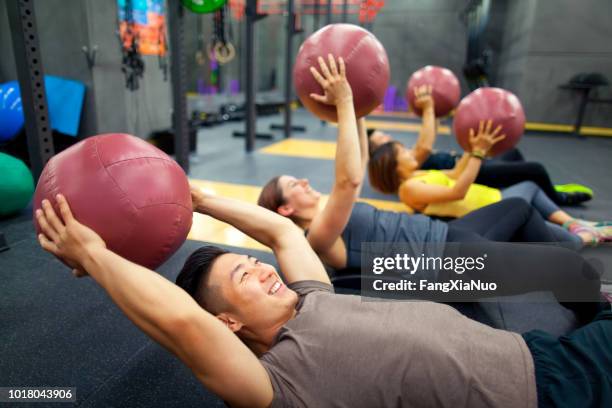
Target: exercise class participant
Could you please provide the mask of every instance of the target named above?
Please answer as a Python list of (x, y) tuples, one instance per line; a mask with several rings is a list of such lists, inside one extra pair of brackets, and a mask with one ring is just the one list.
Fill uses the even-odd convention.
[[(284, 285), (275, 268), (253, 258), (206, 246), (191, 254), (176, 281), (183, 290), (154, 272), (130, 262), (107, 249), (100, 236), (74, 218), (65, 197), (57, 195), (60, 218), (46, 199), (36, 216), (42, 231), (38, 238), (42, 247), (72, 267), (76, 276), (90, 276), (103, 287), (122, 311), (144, 332), (183, 361), (203, 385), (233, 407), (304, 407), (329, 406), (373, 407), (446, 406), (485, 407), (495, 406), (544, 407), (565, 404), (572, 406), (611, 406), (612, 398), (610, 383), (612, 360), (612, 312), (601, 311), (592, 323), (558, 339), (538, 331), (523, 335), (494, 329), (467, 318), (447, 305), (429, 302), (364, 302), (360, 296), (335, 295), (325, 269), (300, 230), (287, 219), (255, 205), (196, 193), (193, 197), (195, 209), (230, 224), (272, 249), (289, 286)], [(579, 259), (579, 254), (562, 248), (529, 246), (534, 258), (553, 255), (573, 262)]]
[[(593, 194), (592, 190), (578, 184), (570, 184), (554, 186), (547, 171), (542, 164), (535, 162), (526, 162), (519, 149), (512, 149), (489, 160), (483, 162), (476, 178), (476, 183), (497, 188), (505, 188), (523, 181), (531, 181), (538, 185), (547, 196), (559, 205), (575, 205), (591, 199)], [(432, 151), (435, 143), (437, 125), (434, 110), (435, 103), (431, 94), (431, 86), (423, 86), (415, 88), (415, 105), (423, 111), (421, 129), (415, 145), (409, 149), (405, 147), (405, 154), (412, 154), (416, 163), (416, 169), (427, 170), (448, 170), (454, 168), (462, 156), (452, 152)], [(377, 149), (384, 144), (393, 141), (399, 143), (388, 134), (377, 129), (369, 128), (368, 132), (370, 156), (374, 155)]]
[[(479, 210), (467, 217), (447, 224), (422, 215), (414, 215), (379, 210), (365, 203), (357, 203), (368, 159), (367, 138), (363, 119), (356, 125), (350, 86), (346, 80), (344, 64), (340, 62), (340, 71), (336, 66), (334, 60), (330, 58), (330, 67), (320, 58), (319, 63), (323, 76), (313, 67), (312, 72), (324, 91), (324, 96), (312, 95), (318, 101), (336, 105), (338, 114), (338, 136), (335, 164), (335, 179), (330, 196), (324, 208), (319, 210), (320, 193), (311, 188), (307, 180), (284, 175), (273, 179), (263, 188), (258, 201), (259, 205), (289, 218), (306, 231), (307, 239), (325, 264), (337, 270), (361, 267), (362, 242), (383, 242), (406, 243), (415, 255), (434, 250), (428, 243), (461, 242), (478, 242), (480, 246), (489, 241), (558, 242), (557, 238), (537, 212), (522, 199), (508, 200)], [(495, 277), (505, 294), (515, 294), (535, 290), (531, 284), (538, 284), (539, 289), (550, 290), (561, 299), (560, 293), (555, 293), (554, 282), (519, 275), (507, 268), (497, 268)], [(583, 278), (579, 270), (563, 268), (558, 270), (555, 282), (582, 284)], [(592, 317), (593, 305), (584, 304), (566, 305), (576, 312), (580, 320), (584, 321), (586, 316)], [(597, 279), (589, 282), (588, 298), (596, 302), (600, 299), (600, 283)], [(529, 257), (517, 256), (524, 264), (516, 266), (537, 275), (540, 268), (533, 265)], [(490, 147), (495, 136), (482, 129), (476, 137), (480, 142)], [(498, 253), (503, 249), (491, 244), (491, 251)], [(439, 275), (431, 279), (445, 279)]]
[[(368, 169), (371, 185), (378, 190), (387, 193), (397, 193), (401, 201), (414, 210), (431, 216), (448, 217), (461, 217), (479, 208), (513, 197), (522, 198), (534, 207), (550, 223), (565, 227), (569, 233), (550, 225), (554, 233), (563, 240), (590, 243), (604, 242), (612, 239), (612, 228), (604, 222), (600, 227), (595, 223), (582, 220), (577, 220), (561, 209), (534, 183), (527, 181), (500, 190), (474, 183), (483, 161), (494, 143), (502, 139), (501, 126), (492, 131), (492, 120), (485, 123), (481, 120), (478, 132), (470, 130), (470, 142), (472, 146), (472, 153), (465, 153), (452, 171), (417, 171), (418, 166), (411, 152), (398, 142), (389, 142), (379, 147), (369, 160)], [(490, 143), (477, 135), (483, 133), (491, 136)]]

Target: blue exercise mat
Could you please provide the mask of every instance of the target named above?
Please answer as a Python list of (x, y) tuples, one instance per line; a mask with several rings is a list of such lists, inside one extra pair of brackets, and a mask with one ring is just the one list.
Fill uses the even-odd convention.
[(45, 87), (50, 119), (52, 128), (59, 132), (72, 136), (77, 136), (78, 132), (85, 91), (85, 84), (81, 82), (72, 80), (65, 79), (55, 76), (45, 75)]
[[(49, 113), (51, 128), (61, 133), (72, 136), (77, 136), (78, 132), (85, 91), (85, 84), (79, 81), (71, 80), (49, 75), (45, 75), (45, 88)], [(17, 81), (12, 81), (6, 84), (14, 85), (17, 91), (20, 92)], [(21, 104), (21, 97), (18, 98), (20, 106)], [(19, 112), (22, 116), (23, 112)]]

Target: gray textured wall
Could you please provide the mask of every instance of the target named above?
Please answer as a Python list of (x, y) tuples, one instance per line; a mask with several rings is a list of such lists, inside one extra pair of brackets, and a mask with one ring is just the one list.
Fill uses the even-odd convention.
[[(83, 24), (87, 20), (86, 3), (78, 0), (45, 0), (35, 2), (35, 10), (43, 67), (45, 74), (58, 76), (83, 82), (86, 86), (86, 90), (79, 131), (79, 135), (88, 135), (95, 134), (97, 129), (95, 88), (93, 84), (93, 77), (81, 48), (90, 42), (87, 24)], [(71, 12), (67, 13), (57, 13), (60, 9), (68, 7)]]
[[(454, 71), (458, 75), (465, 92), (467, 87), (460, 75), (466, 52), (466, 29), (458, 15), (465, 5), (465, 0), (387, 0), (383, 10), (377, 17), (372, 27), (372, 32), (384, 46), (388, 54), (391, 71), (390, 85), (396, 86), (403, 94), (408, 79), (413, 72), (426, 65), (441, 65)], [(284, 19), (271, 29), (267, 27), (260, 30), (269, 32), (267, 38), (269, 50), (272, 46), (279, 47), (280, 52), (284, 52), (285, 42), (285, 24)], [(314, 31), (314, 16), (305, 16), (302, 20), (304, 33), (296, 37), (294, 45), (296, 54), (300, 44)], [(284, 58), (277, 58), (277, 68), (281, 80), (279, 83), (282, 87), (282, 78), (284, 67)], [(359, 24), (357, 15), (348, 15), (348, 23)], [(342, 19), (341, 15), (332, 15), (332, 23), (339, 23)], [(326, 23), (326, 15), (319, 17), (320, 28)]]
[[(612, 3), (608, 0), (586, 0), (578, 1), (566, 0), (546, 1), (540, 0), (536, 4), (528, 52), (518, 93), (524, 105), (530, 121), (572, 124), (575, 118), (579, 100), (578, 95), (570, 91), (558, 89), (558, 85), (567, 82), (573, 75), (583, 72), (600, 72), (612, 81)], [(591, 105), (587, 109), (584, 124), (594, 126), (612, 126), (612, 105)], [(612, 94), (609, 88), (600, 93), (600, 96), (611, 98)]]
[[(578, 95), (570, 91), (558, 89), (558, 85), (567, 82), (573, 75), (583, 72), (601, 72), (612, 81), (612, 3), (608, 0), (494, 0), (492, 4), (490, 24), (487, 30), (488, 43), (493, 52), (492, 79), (495, 85), (507, 88), (516, 93), (522, 101), (529, 121), (568, 124), (574, 124), (579, 101)], [(391, 83), (402, 89), (410, 73), (426, 64), (442, 65), (454, 71), (461, 79), (464, 95), (467, 90), (460, 72), (465, 59), (467, 30), (458, 17), (468, 2), (461, 0), (440, 0), (430, 1), (408, 0), (387, 0), (383, 10), (374, 23), (373, 32), (384, 45), (389, 55), (392, 73)], [(612, 127), (612, 105), (589, 104), (584, 125)], [(599, 92), (599, 97), (612, 98), (612, 92), (609, 87)]]
[(531, 37), (531, 31), (534, 19), (536, 2), (535, 0), (515, 0), (505, 2), (504, 12), (505, 18), (498, 23), (504, 27), (501, 33), (501, 45), (498, 53), (494, 58), (495, 85), (519, 93), (527, 61)]
[(466, 53), (466, 28), (459, 18), (459, 14), (465, 6), (465, 0), (434, 0), (430, 1), (412, 0), (390, 0), (385, 2), (385, 7), (376, 19), (372, 31), (385, 47), (389, 57), (391, 68), (391, 83), (403, 91), (410, 75), (418, 69), (426, 65), (439, 65), (451, 69), (460, 79), (465, 94), (467, 87), (460, 74)]
[[(152, 130), (171, 126), (171, 83), (163, 81), (156, 57), (144, 57), (146, 65), (145, 74), (137, 92), (126, 91), (124, 76), (121, 70), (121, 53), (116, 33), (117, 27), (117, 9), (115, 0), (36, 0), (35, 9), (44, 73), (83, 81), (87, 87), (79, 134), (83, 137), (106, 132), (127, 132), (146, 138)], [(0, 55), (7, 55), (11, 57), (0, 59), (0, 81), (16, 79), (12, 45), (5, 2), (0, 0)], [(88, 66), (81, 47), (98, 45), (96, 64), (91, 70)]]
[(168, 81), (164, 82), (162, 72), (158, 67), (158, 57), (144, 55), (145, 69), (143, 78), (139, 79), (139, 89), (131, 92), (125, 88), (125, 77), (121, 70), (121, 60), (122, 56), (117, 35), (117, 8), (115, 0), (84, 0), (83, 2), (87, 15), (87, 26), (90, 40), (88, 46), (98, 45), (96, 64), (92, 71), (97, 113), (97, 133), (116, 132), (125, 132), (146, 138), (152, 130), (171, 127), (172, 96), (168, 70)]
[[(512, 90), (522, 99), (529, 121), (572, 124), (579, 99), (571, 92), (558, 89), (559, 85), (578, 72), (598, 71), (612, 79), (612, 2), (608, 0), (494, 0), (492, 11), (492, 26), (488, 30), (490, 44), (495, 53), (492, 77), (496, 84)], [(82, 134), (114, 131), (126, 131), (146, 136), (150, 130), (170, 126), (171, 94), (170, 83), (162, 81), (156, 57), (145, 57), (147, 66), (140, 90), (134, 93), (125, 91), (123, 75), (120, 70), (120, 54), (116, 34), (116, 2), (112, 0), (35, 0), (44, 64), (46, 73), (80, 79), (88, 85), (86, 105), (83, 115)], [(467, 0), (387, 0), (385, 7), (374, 23), (372, 31), (384, 45), (390, 58), (392, 76), (390, 82), (402, 91), (410, 74), (425, 64), (445, 65), (458, 75), (466, 92), (461, 70), (466, 55), (466, 28), (458, 16), (467, 4)], [(284, 73), (285, 20), (283, 16), (271, 16), (257, 23), (256, 70), (259, 90), (270, 89), (272, 72), (276, 70), (276, 83), (282, 90)], [(196, 91), (197, 78), (208, 78), (210, 73), (207, 67), (197, 67), (194, 61), (197, 39), (196, 20), (202, 18), (204, 37), (210, 38), (213, 17), (185, 13), (185, 23), (189, 90)], [(231, 22), (238, 58), (223, 67), (223, 82), (242, 77), (241, 41), (244, 23)], [(595, 126), (612, 126), (612, 105), (589, 105), (585, 124)], [(4, 1), (0, 1), (0, 55), (13, 56)], [(90, 72), (80, 50), (82, 45), (99, 45), (96, 67)], [(15, 67), (11, 57), (0, 59), (0, 80), (15, 79)], [(313, 17), (306, 16), (301, 20), (306, 31), (295, 38), (295, 53), (300, 44), (313, 30)], [(357, 23), (357, 16), (350, 16), (349, 22)], [(612, 97), (608, 88), (602, 97)], [(334, 16), (333, 22), (340, 22), (340, 16)]]
[[(80, 134), (90, 134), (96, 131), (95, 104), (95, 98), (92, 83), (92, 76), (87, 66), (86, 61), (81, 51), (81, 47), (89, 41), (87, 27), (83, 22), (85, 15), (84, 4), (77, 0), (49, 0), (35, 2), (35, 11), (44, 73), (82, 81), (87, 86), (81, 119)], [(0, 59), (0, 80), (13, 80), (17, 79), (15, 63), (14, 63), (12, 42), (5, 2), (0, 2), (0, 48), (2, 55), (10, 57)], [(58, 13), (57, 10), (63, 7), (67, 7), (73, 12), (69, 13)]]
[(4, 0), (0, 2), (0, 78), (0, 82), (4, 82), (16, 79), (16, 69), (14, 61), (11, 35), (8, 16), (6, 7), (6, 3)]
[[(83, 134), (91, 134), (96, 132), (96, 122), (95, 111), (96, 105), (92, 77), (81, 49), (89, 40), (87, 29), (87, 25), (83, 24), (85, 17), (84, 3), (78, 0), (47, 0), (35, 2), (35, 12), (43, 70), (46, 75), (53, 75), (80, 81), (86, 84), (86, 91), (79, 132)], [(6, 6), (3, 0), (0, 4), (0, 54), (9, 58), (0, 58), (0, 80), (17, 80), (17, 74), (13, 54), (12, 42)], [(71, 13), (58, 13), (59, 8), (70, 8)]]
[(125, 99), (122, 84), (124, 80), (124, 76), (119, 67), (121, 56), (118, 39), (116, 33), (117, 8), (114, 2), (90, 0), (82, 1), (86, 5), (89, 37), (90, 41), (86, 45), (90, 48), (97, 45), (96, 62), (92, 70), (92, 76), (94, 95), (96, 102), (96, 134), (112, 132), (127, 131), (128, 118)]

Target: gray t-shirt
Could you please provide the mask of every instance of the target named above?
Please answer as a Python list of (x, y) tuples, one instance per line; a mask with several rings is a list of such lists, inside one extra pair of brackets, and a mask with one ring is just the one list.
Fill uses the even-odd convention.
[(332, 286), (314, 281), (300, 281), (289, 286), (299, 294), (297, 314), (281, 328), (273, 347), (259, 358), (271, 378), (274, 394), (273, 407), (494, 407), (536, 407), (537, 403), (533, 359), (521, 335), (491, 328), (465, 317), (449, 306), (430, 302), (365, 301), (359, 296), (333, 294)]

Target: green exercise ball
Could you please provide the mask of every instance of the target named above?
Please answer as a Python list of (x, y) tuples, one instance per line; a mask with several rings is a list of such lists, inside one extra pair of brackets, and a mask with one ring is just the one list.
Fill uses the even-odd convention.
[(226, 2), (226, 0), (181, 0), (182, 4), (191, 11), (195, 13), (201, 14), (214, 12), (222, 7)]
[(20, 160), (4, 153), (0, 153), (0, 216), (4, 216), (12, 214), (21, 210), (27, 206), (33, 196), (34, 190), (34, 182), (32, 174), (26, 165)]

